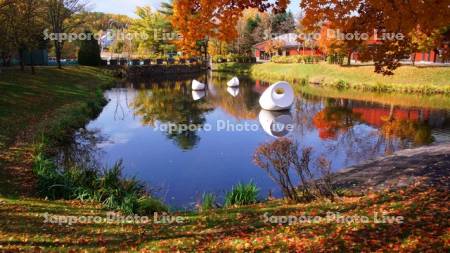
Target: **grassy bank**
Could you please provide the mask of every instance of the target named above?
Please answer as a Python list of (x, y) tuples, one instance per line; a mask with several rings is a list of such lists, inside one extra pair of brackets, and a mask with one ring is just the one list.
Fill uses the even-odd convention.
[(115, 84), (115, 79), (101, 69), (90, 67), (67, 67), (61, 70), (54, 67), (37, 68), (37, 74), (35, 75), (15, 69), (5, 69), (0, 76), (0, 88), (2, 92), (0, 96), (0, 126), (2, 130), (0, 136), (0, 194), (29, 194), (34, 184), (31, 169), (33, 164), (34, 150), (35, 145), (45, 140), (45, 152), (49, 151), (57, 142), (61, 142), (71, 135), (75, 129), (81, 127), (96, 114), (101, 110), (102, 106), (106, 102), (101, 91)]
[[(1, 250), (88, 251), (167, 252), (278, 252), (373, 252), (378, 251), (401, 252), (437, 252), (449, 246), (447, 192), (420, 188), (411, 188), (392, 192), (388, 192), (360, 197), (356, 196), (343, 197), (336, 202), (318, 201), (307, 204), (290, 204), (279, 201), (275, 201), (238, 208), (221, 209), (198, 213), (171, 213), (183, 218), (182, 223), (156, 224), (153, 216), (147, 224), (128, 224), (87, 221), (70, 225), (66, 224), (44, 223), (46, 213), (50, 216), (98, 216), (106, 218), (107, 214), (97, 205), (77, 202), (50, 201), (27, 199), (0, 199), (0, 232)], [(314, 217), (324, 217), (317, 222), (298, 222), (278, 224), (279, 219), (269, 222), (269, 216)], [(336, 222), (329, 214), (330, 220), (326, 218), (329, 212), (342, 217), (369, 217), (368, 222)], [(375, 215), (398, 216), (404, 217), (404, 223), (375, 223)]]
[(332, 65), (324, 63), (316, 64), (287, 64), (265, 63), (251, 66), (251, 73), (254, 78), (274, 81), (281, 80), (286, 80), (292, 82), (296, 81), (301, 82), (302, 80), (322, 86), (340, 88), (350, 88), (360, 90), (383, 92), (391, 92), (422, 93), (426, 94), (441, 93), (450, 94), (450, 67), (423, 67), (403, 66), (396, 70), (394, 76), (382, 76), (373, 72), (374, 66), (347, 66)]
[(392, 105), (406, 107), (417, 107), (433, 109), (450, 109), (450, 96), (442, 94), (437, 94), (425, 96), (417, 96), (416, 94), (398, 93), (384, 93), (367, 91), (363, 91), (351, 89), (338, 89), (327, 87), (321, 87), (313, 85), (299, 85), (295, 86), (296, 90), (303, 94), (321, 97), (341, 99), (341, 98), (355, 100), (378, 103), (386, 105)]

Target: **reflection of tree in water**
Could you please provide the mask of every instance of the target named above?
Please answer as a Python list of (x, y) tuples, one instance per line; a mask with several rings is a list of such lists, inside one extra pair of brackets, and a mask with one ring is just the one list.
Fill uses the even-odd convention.
[[(362, 102), (346, 100), (328, 100), (325, 108), (314, 116), (313, 121), (314, 125), (318, 128), (321, 139), (334, 141), (327, 143), (329, 151), (345, 150), (346, 156), (346, 162), (350, 159), (356, 161), (366, 160), (379, 154), (388, 154), (400, 149), (408, 148), (412, 145), (422, 145), (431, 143), (433, 139), (430, 126), (425, 118), (425, 113), (423, 109), (396, 109), (393, 105), (388, 111), (382, 105), (377, 106)], [(356, 130), (355, 126), (361, 123), (373, 127), (373, 131), (368, 130), (355, 132)]]
[(295, 130), (299, 136), (304, 137), (308, 132), (313, 131), (315, 127), (311, 119), (315, 115), (322, 109), (320, 98), (315, 97), (303, 94), (302, 94), (300, 98), (296, 100), (295, 105), (294, 115), (295, 126), (296, 126)]
[(227, 91), (227, 82), (233, 77), (228, 75), (214, 75), (212, 79), (212, 84), (217, 87), (216, 92), (213, 97), (212, 102), (218, 107), (222, 108), (224, 111), (238, 119), (255, 119), (258, 114), (260, 109), (259, 104), (259, 100), (260, 94), (253, 90), (253, 80), (241, 78), (240, 81), (239, 91), (239, 95), (235, 97), (231, 96)]
[(327, 106), (313, 117), (313, 123), (319, 131), (319, 137), (322, 139), (335, 139), (338, 134), (342, 134), (352, 129), (356, 121), (359, 121), (360, 116), (358, 113), (354, 113), (351, 108), (347, 108), (348, 100), (329, 100)]
[[(131, 106), (135, 109), (135, 114), (142, 117), (142, 124), (155, 126), (156, 122), (162, 124), (188, 125), (196, 125), (201, 127), (205, 122), (205, 113), (211, 110), (203, 100), (197, 101), (193, 101), (190, 88), (187, 82), (176, 82), (171, 85), (153, 87), (151, 90), (139, 90)], [(198, 143), (199, 139), (196, 131), (185, 130), (187, 131), (167, 131), (167, 137), (175, 141), (179, 147), (185, 150), (192, 149)]]
[(433, 142), (433, 138), (430, 127), (427, 122), (411, 120), (412, 119), (403, 119), (389, 118), (383, 126), (382, 125), (381, 132), (385, 138), (390, 140), (394, 138), (398, 138), (402, 141), (412, 142), (416, 145), (422, 145), (429, 144)]
[(68, 144), (58, 148), (58, 153), (56, 156), (56, 161), (60, 168), (69, 168), (73, 167), (82, 168), (101, 168), (100, 157), (103, 153), (98, 145), (106, 140), (103, 136), (101, 136), (98, 130), (88, 130), (82, 129), (74, 134), (73, 138)]

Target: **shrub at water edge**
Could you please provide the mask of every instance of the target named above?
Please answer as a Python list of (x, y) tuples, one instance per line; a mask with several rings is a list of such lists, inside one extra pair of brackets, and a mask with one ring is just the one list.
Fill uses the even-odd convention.
[(226, 194), (225, 201), (225, 205), (226, 207), (237, 206), (247, 205), (256, 203), (258, 199), (259, 190), (253, 182), (251, 182), (247, 184), (242, 184), (240, 183), (235, 186), (233, 186), (231, 191)]
[(158, 200), (152, 198), (148, 193), (144, 185), (134, 178), (123, 178), (122, 173), (123, 167), (121, 161), (117, 162), (111, 169), (105, 169), (102, 171), (95, 168), (82, 168), (75, 166), (65, 169), (61, 169), (56, 166), (54, 162), (44, 156), (42, 152), (37, 152), (33, 169), (34, 173), (37, 177), (37, 182), (38, 194), (44, 197), (52, 199), (78, 199), (84, 201), (95, 201), (101, 203), (106, 208), (112, 210), (118, 210), (128, 214), (136, 213), (141, 214), (151, 214), (155, 212), (167, 211), (167, 207)]
[(215, 194), (211, 193), (205, 193), (202, 195), (202, 199), (201, 202), (199, 206), (200, 211), (207, 211), (213, 209), (217, 207), (216, 198)]

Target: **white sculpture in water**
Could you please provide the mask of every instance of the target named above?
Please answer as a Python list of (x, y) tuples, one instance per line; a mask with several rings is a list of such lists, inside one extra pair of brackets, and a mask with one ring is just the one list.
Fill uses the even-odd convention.
[(206, 92), (203, 90), (204, 91), (199, 91), (193, 90), (192, 93), (193, 100), (196, 101), (201, 99), (206, 96)]
[(229, 87), (228, 86), (227, 91), (231, 96), (236, 97), (238, 96), (239, 92), (239, 88), (233, 87)]
[(192, 82), (192, 90), (196, 91), (205, 90), (206, 85), (205, 84), (198, 81), (194, 79)]
[(230, 87), (238, 87), (239, 85), (239, 79), (237, 77), (233, 77), (230, 81), (227, 82), (227, 86)]
[(271, 111), (275, 111), (286, 110), (290, 108), (294, 102), (294, 92), (290, 84), (283, 81), (281, 81), (274, 84), (267, 88), (261, 96), (259, 101), (260, 105), (263, 109)]
[(294, 123), (292, 115), (289, 111), (275, 112), (273, 111), (261, 110), (259, 116), (259, 121), (264, 131), (271, 136), (276, 137), (281, 137), (285, 136), (294, 129)]

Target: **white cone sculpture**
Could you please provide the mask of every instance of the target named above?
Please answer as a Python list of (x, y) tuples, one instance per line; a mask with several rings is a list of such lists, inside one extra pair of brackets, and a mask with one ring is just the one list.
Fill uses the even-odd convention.
[(276, 137), (281, 137), (285, 136), (292, 131), (294, 127), (293, 118), (289, 111), (280, 112), (276, 112), (264, 110), (261, 110), (259, 116), (259, 121), (264, 131), (271, 136)]
[(229, 87), (228, 86), (227, 91), (231, 96), (236, 97), (238, 96), (239, 92), (239, 88), (233, 87)]
[(206, 92), (204, 91), (199, 91), (193, 90), (192, 93), (193, 100), (196, 101), (201, 99), (206, 96)]
[(192, 83), (192, 90), (196, 91), (205, 90), (206, 85), (205, 84), (200, 82), (196, 80), (193, 80)]
[(281, 81), (274, 84), (267, 88), (260, 98), (259, 102), (261, 107), (266, 110), (273, 111), (287, 110), (291, 107), (294, 101), (294, 92), (290, 84), (283, 81)]
[(230, 81), (227, 82), (227, 86), (230, 87), (238, 87), (239, 85), (239, 79), (237, 77), (233, 77)]

